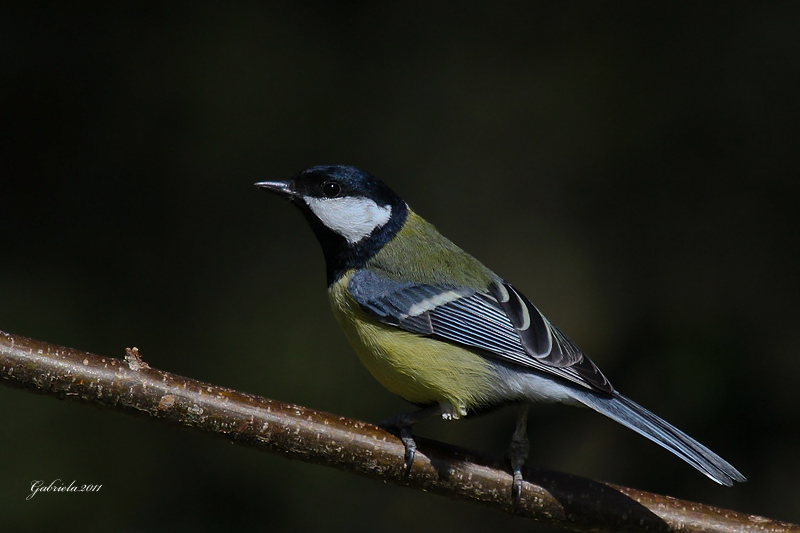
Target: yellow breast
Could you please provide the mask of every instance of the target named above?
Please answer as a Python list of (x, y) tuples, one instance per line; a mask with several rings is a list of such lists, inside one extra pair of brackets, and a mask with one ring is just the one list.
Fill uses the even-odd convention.
[(345, 290), (352, 274), (347, 274), (329, 288), (330, 301), (335, 315), (360, 359), (374, 377), (386, 388), (411, 402), (419, 404), (439, 403), (443, 409), (443, 414), (456, 418), (466, 414), (467, 409), (481, 406), (489, 402), (492, 388), (497, 376), (485, 358), (465, 348), (405, 331), (393, 326), (382, 324), (367, 315)]

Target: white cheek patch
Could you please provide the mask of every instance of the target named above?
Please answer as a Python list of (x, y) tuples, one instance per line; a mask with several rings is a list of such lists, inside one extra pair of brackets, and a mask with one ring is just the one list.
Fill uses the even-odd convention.
[(371, 234), (374, 230), (383, 226), (388, 222), (391, 216), (391, 206), (380, 206), (371, 199), (360, 197), (327, 198), (303, 197), (304, 201), (325, 226), (343, 237), (351, 244), (357, 243)]

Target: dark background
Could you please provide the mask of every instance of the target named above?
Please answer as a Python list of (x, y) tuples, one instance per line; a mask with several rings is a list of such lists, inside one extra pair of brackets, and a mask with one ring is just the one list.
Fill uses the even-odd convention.
[[(291, 206), (252, 187), (255, 181), (284, 178), (311, 164), (350, 163), (380, 176), (446, 235), (513, 282), (598, 363), (619, 390), (671, 421), (736, 465), (751, 481), (731, 489), (718, 486), (659, 447), (592, 412), (557, 406), (540, 406), (533, 411), (531, 464), (785, 520), (800, 521), (800, 389), (798, 347), (798, 80), (800, 76), (800, 9), (796, 2), (632, 3), (372, 3), (98, 3), (75, 4), (20, 2), (0, 8), (0, 329), (118, 358), (135, 345), (152, 366), (198, 379), (369, 421), (379, 421), (408, 407), (375, 383), (355, 358), (328, 309), (321, 253), (307, 226)], [(546, 531), (542, 527), (478, 507), (240, 448), (189, 431), (0, 387), (0, 507), (8, 530), (194, 531), (327, 529), (403, 531)], [(422, 423), (418, 433), (486, 452), (504, 453), (515, 413), (504, 410), (476, 420)], [(26, 502), (32, 479), (103, 484), (97, 494), (41, 494)]]

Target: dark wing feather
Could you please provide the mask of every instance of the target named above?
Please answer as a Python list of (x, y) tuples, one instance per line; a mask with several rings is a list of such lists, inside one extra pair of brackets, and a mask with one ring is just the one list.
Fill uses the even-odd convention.
[(469, 347), (500, 360), (545, 372), (592, 390), (613, 393), (613, 388), (596, 366), (559, 330), (554, 326), (520, 293), (509, 284), (499, 281), (492, 283), (487, 292), (479, 292), (472, 289), (442, 284), (425, 284), (395, 281), (363, 269), (352, 276), (348, 286), (354, 298), (366, 312), (380, 321), (413, 332)]

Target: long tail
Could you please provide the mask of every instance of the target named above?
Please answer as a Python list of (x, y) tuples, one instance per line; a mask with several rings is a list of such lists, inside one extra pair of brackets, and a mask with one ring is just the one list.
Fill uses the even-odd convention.
[(719, 456), (683, 432), (626, 397), (615, 393), (614, 397), (606, 397), (596, 394), (582, 393), (574, 395), (574, 399), (622, 424), (667, 449), (718, 483), (727, 486), (732, 486), (734, 481), (743, 482), (747, 479), (735, 468)]

